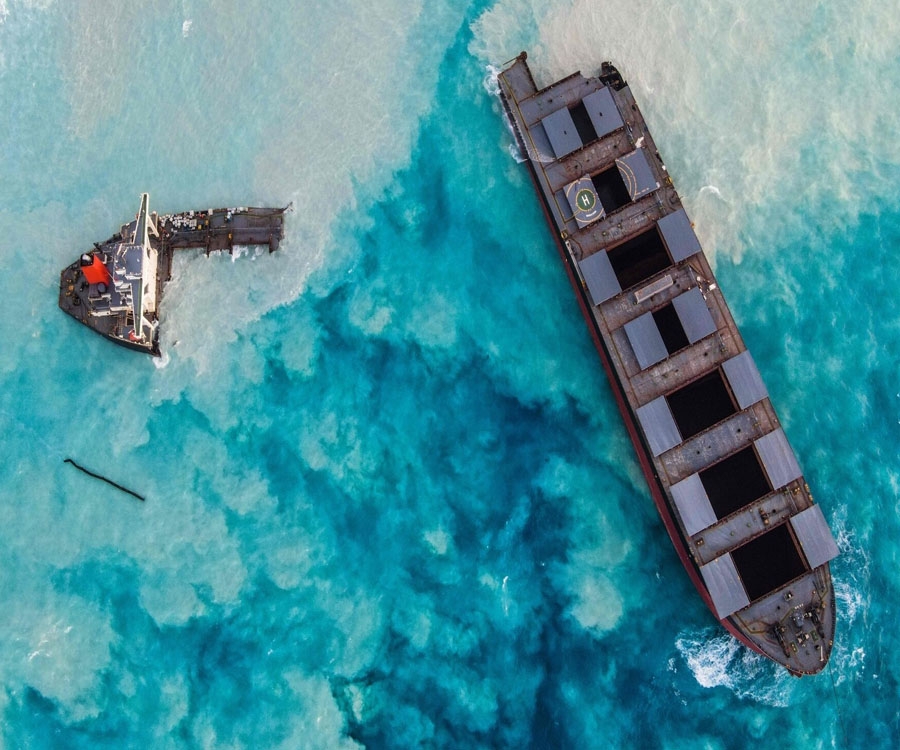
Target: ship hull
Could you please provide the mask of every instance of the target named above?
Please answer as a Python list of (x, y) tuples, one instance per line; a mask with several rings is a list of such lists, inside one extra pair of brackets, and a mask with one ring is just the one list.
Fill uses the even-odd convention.
[(95, 243), (93, 248), (60, 273), (59, 306), (65, 313), (110, 341), (129, 350), (159, 356), (159, 311), (166, 282), (170, 279), (173, 255), (176, 250), (199, 249), (207, 252), (233, 252), (235, 247), (265, 245), (272, 253), (278, 248), (284, 232), (283, 217), (288, 208), (226, 208), (191, 211), (161, 216), (149, 212), (149, 196), (145, 193), (142, 197), (140, 209), (134, 220), (123, 225), (118, 233), (102, 243)]
[[(608, 218), (601, 213), (600, 218), (578, 221), (580, 209), (592, 213), (603, 185), (598, 185), (597, 173), (608, 174), (613, 156), (624, 177), (629, 180), (629, 188), (639, 193), (634, 167), (645, 169), (647, 163), (634, 156), (650, 140), (648, 151), (655, 150), (636, 105), (624, 106), (627, 86), (614, 68), (605, 66), (603, 80), (582, 78), (578, 73), (545, 89), (538, 89), (528, 71), (524, 52), (499, 77), (501, 99), (514, 135), (527, 165), (530, 177), (583, 316), (590, 332), (652, 497), (671, 541), (689, 577), (703, 600), (723, 626), (745, 646), (783, 665), (794, 675), (813, 674), (824, 668), (833, 643), (835, 612), (833, 590), (827, 561), (817, 564), (816, 555), (822, 555), (821, 549), (814, 549), (813, 539), (820, 546), (834, 543), (828, 531), (817, 527), (813, 535), (796, 522), (806, 536), (801, 536), (790, 526), (790, 536), (806, 569), (772, 587), (764, 596), (751, 589), (755, 582), (730, 581), (725, 588), (716, 581), (713, 569), (723, 560), (733, 569), (730, 552), (745, 559), (747, 547), (722, 548), (717, 556), (703, 555), (704, 534), (721, 536), (728, 523), (734, 524), (740, 513), (725, 514), (700, 528), (688, 509), (687, 522), (696, 528), (686, 529), (684, 508), (677, 507), (673, 487), (678, 476), (678, 461), (670, 458), (680, 448), (677, 444), (660, 451), (658, 436), (648, 435), (647, 425), (641, 422), (638, 410), (646, 406), (636, 385), (642, 376), (627, 356), (635, 356), (623, 341), (622, 329), (634, 328), (637, 317), (618, 301), (630, 290), (618, 289), (604, 297), (592, 288), (584, 270), (591, 254), (604, 253), (617, 243), (597, 239)], [(609, 101), (615, 101), (618, 111), (625, 111), (623, 125), (628, 135), (612, 131), (603, 138), (582, 122), (577, 126), (579, 138), (591, 131), (597, 142), (565, 144), (573, 136), (564, 129), (553, 136), (560, 120), (573, 131), (574, 117), (565, 115), (559, 102), (578, 117), (579, 98), (597, 100), (602, 95), (609, 99), (604, 104), (609, 115)], [(652, 283), (635, 293), (635, 307), (652, 311), (653, 303), (646, 301), (669, 287), (659, 277), (661, 273), (686, 264), (706, 278), (710, 295), (718, 288), (701, 252), (641, 280), (641, 284)], [(664, 181), (669, 190), (653, 204), (644, 206), (644, 213), (653, 213), (657, 222), (682, 208), (664, 167), (656, 169), (657, 189)], [(792, 480), (790, 487), (779, 488), (781, 496), (793, 495), (793, 511), (808, 510), (813, 501), (802, 478)], [(731, 335), (731, 348), (741, 355), (744, 348), (726, 306), (717, 293), (716, 304), (723, 310), (717, 335)], [(618, 244), (625, 247), (637, 232), (620, 232)], [(768, 526), (770, 513), (757, 499), (757, 509)], [(748, 544), (766, 535), (764, 530), (742, 541)], [(697, 472), (680, 483), (700, 484)], [(773, 507), (778, 505), (771, 488), (765, 500)], [(774, 427), (779, 423), (767, 405), (766, 415)], [(746, 596), (739, 607), (727, 600)], [(575, 189), (584, 206), (570, 198)], [(568, 179), (570, 184), (554, 192), (554, 178), (558, 188)], [(803, 603), (793, 602), (795, 588)], [(651, 289), (646, 299), (638, 299), (645, 289)], [(567, 196), (570, 216), (563, 210)], [(567, 147), (572, 153), (560, 155), (553, 150), (566, 152)], [(640, 194), (631, 199), (640, 204)], [(711, 593), (710, 578), (716, 596)], [(799, 519), (805, 522), (809, 513)], [(686, 357), (683, 349), (678, 356)]]

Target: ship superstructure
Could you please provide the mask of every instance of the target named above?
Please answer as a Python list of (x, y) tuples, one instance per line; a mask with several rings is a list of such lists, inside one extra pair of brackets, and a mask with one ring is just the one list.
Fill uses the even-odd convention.
[(225, 208), (200, 210), (160, 216), (149, 211), (149, 195), (143, 192), (137, 216), (104, 243), (98, 243), (61, 272), (59, 302), (61, 309), (93, 330), (123, 346), (155, 355), (159, 355), (159, 307), (165, 283), (171, 278), (172, 254), (177, 249), (198, 248), (206, 252), (233, 251), (236, 246), (266, 245), (271, 253), (277, 249), (284, 233), (283, 221), (286, 208)]
[(824, 668), (832, 648), (835, 624), (835, 603), (829, 563), (839, 552), (819, 505), (815, 504), (755, 363), (743, 341), (679, 197), (629, 87), (611, 64), (605, 62), (598, 78), (577, 73), (539, 90), (522, 53), (498, 75), (501, 99), (608, 376), (657, 508), (684, 566), (705, 602), (724, 626), (744, 644), (798, 674), (813, 674)]

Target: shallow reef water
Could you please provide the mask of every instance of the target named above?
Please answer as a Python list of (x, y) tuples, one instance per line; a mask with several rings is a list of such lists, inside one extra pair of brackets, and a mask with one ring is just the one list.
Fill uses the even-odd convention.
[[(538, 0), (286, 3), (161, 0), (117, 3), (0, 0), (0, 482), (0, 746), (12, 748), (693, 747), (887, 747), (900, 733), (900, 643), (895, 629), (900, 485), (900, 267), (900, 111), (899, 11), (869, 0), (848, 9), (832, 0), (804, 8), (773, 2)], [(540, 84), (612, 58), (630, 81), (842, 553), (832, 566), (839, 606), (838, 638), (827, 672), (801, 681), (743, 649), (716, 625), (684, 573), (656, 514), (574, 298), (492, 90), (491, 73), (524, 48)], [(118, 349), (79, 327), (55, 309), (59, 269), (131, 216), (146, 189), (156, 210), (295, 203), (279, 253), (180, 254), (164, 301), (161, 361)], [(147, 496), (143, 504), (71, 469), (67, 456)]]

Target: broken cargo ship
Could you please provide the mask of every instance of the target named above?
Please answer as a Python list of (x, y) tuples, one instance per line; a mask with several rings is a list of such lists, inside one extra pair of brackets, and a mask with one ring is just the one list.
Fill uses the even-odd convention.
[(233, 252), (235, 247), (263, 245), (274, 253), (284, 236), (284, 213), (290, 208), (227, 208), (199, 210), (159, 216), (149, 211), (149, 196), (144, 192), (136, 217), (105, 242), (99, 243), (62, 271), (60, 277), (59, 308), (101, 335), (122, 346), (154, 355), (159, 355), (159, 310), (165, 283), (170, 280), (173, 254), (178, 249), (202, 249), (207, 253), (224, 251)]
[(751, 355), (745, 345), (630, 89), (613, 65), (604, 62), (598, 78), (574, 74), (539, 90), (522, 53), (498, 75), (500, 97), (606, 372), (657, 509), (691, 580), (720, 623), (745, 645), (798, 675), (815, 674), (826, 666), (833, 644), (836, 608), (829, 563), (839, 552), (819, 505), (815, 504)]

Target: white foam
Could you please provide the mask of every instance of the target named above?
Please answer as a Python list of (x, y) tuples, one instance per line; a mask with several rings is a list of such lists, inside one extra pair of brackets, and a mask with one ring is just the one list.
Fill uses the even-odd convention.
[(854, 622), (859, 615), (866, 612), (868, 608), (868, 603), (865, 598), (862, 590), (855, 588), (850, 582), (842, 580), (836, 580), (834, 584), (835, 596), (842, 621), (849, 628)]
[(499, 96), (500, 90), (498, 77), (499, 75), (500, 69), (493, 65), (487, 65), (486, 68), (487, 72), (483, 80), (482, 84), (486, 92), (493, 97)]
[(514, 142), (508, 145), (508, 151), (510, 155), (516, 162), (520, 164), (525, 163), (526, 159), (522, 154), (516, 142)]
[(507, 127), (511, 140), (508, 146), (508, 152), (518, 164), (525, 163), (526, 157), (522, 153), (512, 125), (499, 102), (500, 87), (498, 78), (500, 69), (492, 65), (486, 65), (487, 73), (483, 80), (483, 86), (486, 92), (495, 99), (494, 109), (502, 118)]
[[(726, 632), (706, 628), (700, 631), (684, 633), (676, 640), (676, 647), (699, 685), (705, 688), (725, 687), (738, 697), (773, 706), (788, 706), (797, 681), (787, 671), (741, 645), (738, 641)], [(673, 671), (677, 669), (673, 662), (668, 667)]]
[(831, 525), (840, 554), (835, 563), (841, 566), (841, 575), (836, 576), (833, 583), (840, 619), (850, 629), (860, 616), (865, 620), (869, 612), (870, 574), (871, 561), (867, 553), (866, 545), (862, 545), (857, 541), (855, 533), (848, 521), (848, 505), (841, 505), (831, 519)]

